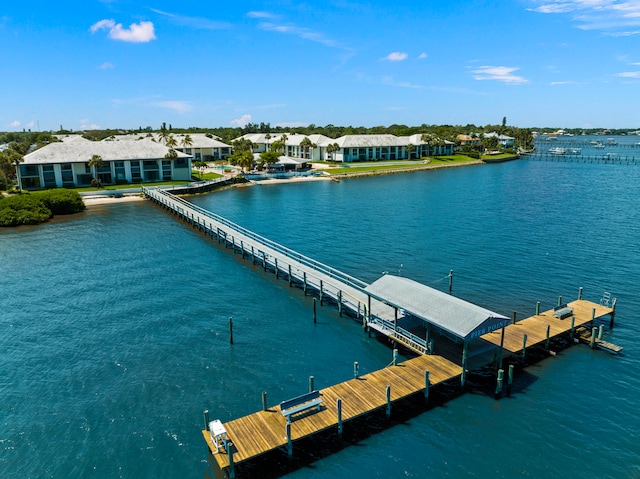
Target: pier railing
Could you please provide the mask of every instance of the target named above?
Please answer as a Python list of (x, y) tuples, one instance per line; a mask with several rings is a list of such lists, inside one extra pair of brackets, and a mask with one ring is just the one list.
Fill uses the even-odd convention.
[(153, 198), (159, 202), (168, 206), (172, 206), (179, 213), (198, 224), (205, 217), (264, 246), (313, 270), (326, 275), (358, 290), (363, 291), (367, 284), (360, 280), (341, 271), (299, 253), (276, 242), (255, 233), (212, 212), (191, 203), (163, 189), (142, 187), (143, 194)]

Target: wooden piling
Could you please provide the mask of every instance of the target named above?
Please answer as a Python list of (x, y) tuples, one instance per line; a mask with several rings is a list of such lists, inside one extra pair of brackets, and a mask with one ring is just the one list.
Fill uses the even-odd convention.
[(522, 358), (525, 359), (526, 355), (526, 344), (528, 337), (525, 333), (523, 336), (522, 347)]
[(392, 362), (393, 366), (396, 366), (398, 361), (398, 349), (394, 348), (392, 352)]
[(276, 279), (279, 279), (279, 275), (278, 260), (277, 258), (274, 258), (275, 268), (274, 267), (275, 271)]
[(288, 277), (289, 287), (293, 286), (292, 285), (292, 269), (291, 265), (288, 265)]
[(613, 329), (614, 325), (614, 321), (615, 313), (617, 298), (614, 298), (612, 302), (612, 311), (610, 314), (610, 321), (609, 328), (612, 329)]
[(266, 254), (263, 250), (262, 254), (263, 260), (263, 268), (266, 273), (267, 267)]
[(319, 296), (320, 306), (322, 306), (323, 296), (323, 280), (320, 280), (320, 285)]
[(313, 321), (315, 325), (317, 322), (317, 300), (314, 296), (313, 301)]
[(233, 337), (233, 321), (231, 316), (229, 319), (229, 328), (230, 340), (230, 344), (232, 345), (234, 344)]
[(292, 457), (293, 453), (292, 448), (291, 427), (291, 423), (287, 421), (286, 427), (286, 431), (287, 447), (287, 451), (288, 457)]
[(387, 384), (386, 389), (386, 414), (388, 418), (390, 417), (391, 413), (391, 386)]
[(210, 421), (209, 412), (208, 410), (204, 410), (204, 416), (205, 430), (209, 431), (209, 425)]
[(252, 263), (254, 266), (255, 264), (255, 259), (254, 246), (251, 246)]
[(496, 386), (495, 395), (494, 393), (495, 398), (499, 398), (502, 394), (503, 388), (504, 369), (499, 369), (498, 372)]
[(338, 292), (338, 308), (339, 316), (342, 317), (342, 292), (340, 289)]
[(307, 271), (303, 272), (303, 290), (305, 297), (307, 293), (307, 277), (306, 272)]
[(449, 293), (451, 296), (452, 292), (452, 285), (453, 271), (451, 268), (449, 275)]
[(582, 298), (583, 291), (583, 287), (580, 287), (579, 290), (578, 296), (578, 300), (581, 300)]
[(571, 324), (570, 335), (570, 339), (572, 340), (574, 339), (575, 327), (575, 315), (572, 315), (571, 318)]
[(540, 313), (540, 301), (537, 301), (536, 304), (536, 313), (534, 314), (539, 315)]
[(309, 392), (313, 392), (315, 390), (314, 385), (314, 376), (309, 376)]
[(592, 330), (592, 334), (590, 340), (590, 345), (591, 349), (593, 349), (595, 348), (597, 332), (597, 327), (593, 327)]
[(562, 304), (562, 296), (559, 296), (558, 301), (558, 302), (557, 306), (561, 306)]
[(359, 364), (356, 360), (356, 362), (354, 362), (354, 378), (357, 379), (358, 379), (359, 375)]
[(428, 403), (430, 384), (430, 374), (429, 370), (425, 370), (424, 373), (424, 381), (425, 385), (424, 394), (425, 401), (427, 401)]
[(267, 411), (268, 410), (267, 401), (267, 393), (268, 392), (264, 391), (262, 393), (262, 407), (263, 411)]
[(517, 320), (517, 312), (515, 311), (513, 311), (513, 315), (512, 324), (516, 324)]
[(338, 434), (339, 438), (342, 438), (343, 427), (342, 418), (342, 400), (341, 398), (337, 398), (336, 402), (337, 410), (337, 422)]
[(547, 324), (546, 330), (546, 334), (545, 347), (548, 351), (549, 348), (550, 336), (550, 324)]
[(603, 331), (604, 328), (602, 324), (600, 325), (599, 326), (597, 339), (600, 341), (601, 339), (602, 341)]
[(227, 444), (227, 452), (229, 463), (229, 479), (235, 479), (235, 473), (234, 456), (233, 458), (234, 452), (234, 445), (232, 441), (228, 441)]

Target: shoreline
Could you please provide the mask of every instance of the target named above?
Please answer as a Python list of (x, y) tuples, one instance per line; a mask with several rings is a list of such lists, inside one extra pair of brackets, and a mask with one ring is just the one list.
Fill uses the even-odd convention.
[[(301, 176), (286, 178), (273, 178), (262, 180), (249, 180), (248, 182), (235, 185), (230, 185), (230, 187), (246, 187), (277, 184), (310, 182), (321, 181), (340, 181), (344, 179), (393, 174), (406, 173), (444, 168), (451, 168), (485, 164), (481, 159), (462, 163), (430, 165), (429, 164), (407, 168), (400, 168), (394, 169), (344, 173), (333, 175), (328, 174), (312, 176)], [(84, 196), (83, 200), (88, 209), (95, 206), (134, 201), (144, 201), (145, 199), (139, 192), (118, 197), (107, 195)]]

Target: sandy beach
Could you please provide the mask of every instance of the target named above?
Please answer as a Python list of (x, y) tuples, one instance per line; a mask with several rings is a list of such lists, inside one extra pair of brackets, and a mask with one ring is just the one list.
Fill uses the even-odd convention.
[(137, 194), (126, 195), (119, 197), (111, 196), (107, 195), (85, 196), (82, 198), (84, 203), (88, 207), (99, 205), (111, 204), (124, 202), (139, 201), (144, 201), (144, 197), (139, 193), (135, 193)]

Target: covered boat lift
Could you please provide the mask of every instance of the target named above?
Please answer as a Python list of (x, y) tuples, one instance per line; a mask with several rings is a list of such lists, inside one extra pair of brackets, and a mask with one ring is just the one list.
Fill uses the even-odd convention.
[[(394, 312), (393, 318), (384, 318), (369, 313), (368, 326), (419, 353), (428, 354), (433, 352), (433, 341), (429, 337), (431, 333), (435, 332), (450, 339), (455, 343), (462, 343), (462, 383), (464, 383), (468, 359), (468, 349), (469, 343), (487, 333), (504, 327), (511, 321), (507, 317), (451, 295), (404, 277), (386, 274), (365, 288), (364, 292), (368, 295), (369, 311), (371, 313), (371, 299), (378, 301), (392, 308)], [(419, 337), (401, 324), (405, 318), (414, 318), (423, 324), (426, 331), (424, 338)]]

